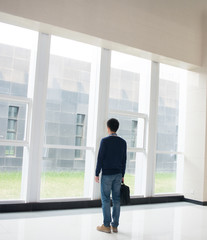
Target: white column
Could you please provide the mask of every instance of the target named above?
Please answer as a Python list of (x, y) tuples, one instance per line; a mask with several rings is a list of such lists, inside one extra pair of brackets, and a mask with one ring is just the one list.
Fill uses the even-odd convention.
[[(150, 67), (150, 63), (149, 65), (146, 59), (142, 64), (142, 68), (140, 72), (139, 96), (139, 113), (149, 114), (149, 107), (150, 91), (149, 93), (150, 85), (151, 74)], [(147, 161), (146, 154), (144, 153), (137, 152), (136, 155), (135, 179), (135, 185), (134, 194), (137, 195), (143, 195), (145, 191), (145, 186), (146, 186), (145, 182), (146, 176), (146, 163)], [(145, 119), (138, 118), (137, 138), (137, 142), (138, 146), (136, 147), (140, 147), (140, 143), (144, 142), (143, 143), (143, 147), (144, 151), (146, 150), (146, 128), (147, 120)]]
[(153, 195), (154, 191), (154, 182), (155, 174), (156, 154), (156, 149), (157, 129), (157, 119), (158, 107), (159, 87), (159, 63), (153, 62), (152, 62), (151, 69), (151, 76), (150, 97), (150, 108), (149, 112), (148, 131), (148, 137), (147, 156), (147, 160), (146, 181), (146, 191), (145, 196), (148, 197)]
[[(27, 96), (29, 99), (33, 99), (34, 90), (35, 76), (36, 67), (37, 53), (37, 45), (31, 48), (30, 59), (29, 75), (28, 84)], [(23, 157), (22, 173), (21, 188), (21, 198), (24, 199), (26, 198), (26, 194), (28, 170), (29, 152), (29, 146), (25, 147), (24, 146)], [(26, 121), (25, 128), (25, 139), (29, 141), (30, 137), (31, 129), (31, 124), (32, 104), (32, 100), (28, 105), (26, 111), (26, 118), (25, 123)], [(34, 43), (38, 43), (38, 34), (37, 37), (36, 41), (34, 41)]]
[[(107, 49), (102, 49), (101, 55), (100, 74), (99, 82), (97, 91), (98, 95), (96, 106), (94, 113), (94, 118), (96, 115), (96, 120), (94, 124), (95, 136), (95, 150), (94, 155), (95, 159), (94, 166), (93, 176), (95, 176), (95, 170), (97, 159), (98, 152), (100, 144), (101, 139), (107, 135), (106, 126), (106, 124), (108, 117), (109, 93), (110, 85), (110, 75), (111, 51)], [(93, 181), (93, 194), (92, 199), (99, 199), (100, 197), (100, 184), (94, 182), (94, 179)]]
[(22, 195), (26, 200), (26, 202), (38, 202), (40, 194), (41, 170), (41, 164), (43, 148), (44, 134), (45, 111), (46, 109), (47, 84), (48, 80), (49, 57), (50, 53), (50, 36), (43, 33), (39, 33), (38, 45), (37, 56), (36, 69), (35, 76), (34, 93), (32, 110), (31, 132), (30, 137), (31, 135), (29, 146), (29, 158), (25, 164), (27, 168), (27, 173), (25, 177), (24, 175), (25, 184), (22, 190)]
[[(187, 83), (187, 75), (186, 71), (183, 71), (179, 74), (181, 75), (179, 80), (179, 111), (178, 130), (178, 144), (177, 151), (180, 152), (184, 152), (185, 134), (185, 126), (186, 118), (185, 120), (186, 112), (186, 103)], [(182, 193), (183, 191), (183, 182), (184, 162), (184, 156), (182, 155), (177, 154), (177, 158), (176, 175), (176, 192), (178, 193)]]
[[(101, 48), (100, 50), (97, 50), (97, 54), (93, 61), (91, 65), (90, 85), (89, 100), (88, 114), (87, 135), (87, 141), (86, 146), (95, 148), (96, 142), (96, 132), (97, 118), (96, 120), (97, 107), (99, 88), (100, 65), (101, 52)], [(92, 198), (93, 194), (94, 181), (95, 163), (95, 151), (88, 150), (90, 151), (86, 151), (85, 167), (84, 184), (84, 197), (88, 198), (86, 197)]]

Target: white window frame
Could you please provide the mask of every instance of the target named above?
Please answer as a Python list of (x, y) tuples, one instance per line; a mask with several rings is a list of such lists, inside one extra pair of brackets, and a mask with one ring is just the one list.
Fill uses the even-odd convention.
[[(39, 193), (38, 202), (58, 202), (63, 200), (66, 201), (85, 200), (89, 200), (93, 199), (94, 189), (93, 181), (94, 173), (96, 149), (96, 131), (97, 120), (96, 115), (99, 109), (98, 104), (99, 99), (97, 99), (99, 95), (97, 93), (99, 86), (99, 79), (101, 70), (96, 61), (100, 58), (99, 54), (104, 56), (104, 51), (102, 48), (102, 54), (98, 53), (97, 59), (92, 62), (91, 71), (90, 86), (89, 99), (88, 118), (87, 131), (87, 137), (86, 146), (67, 145), (53, 144), (43, 144), (42, 148), (53, 149), (60, 149), (77, 150), (81, 150), (86, 151), (85, 165), (84, 184), (84, 193), (83, 197), (75, 197), (53, 198), (49, 198), (45, 199), (40, 197), (40, 186), (39, 189)], [(49, 67), (49, 62), (48, 65)]]
[[(31, 121), (32, 103), (32, 99), (28, 98), (13, 96), (6, 95), (0, 94), (0, 101), (10, 102), (17, 103), (25, 104), (27, 106), (25, 120), (25, 139), (23, 140), (14, 140), (0, 139), (0, 146), (6, 146), (23, 147), (24, 149), (24, 155), (25, 155), (25, 149), (27, 153), (29, 148), (30, 132)], [(22, 195), (23, 183), (23, 179), (22, 177), (21, 186), (21, 194), (20, 199), (7, 199), (9, 200), (0, 199), (0, 204), (9, 203), (9, 204), (18, 203), (24, 203), (25, 201), (24, 197)], [(24, 156), (23, 157), (22, 174), (23, 176), (24, 172), (25, 156)]]
[[(143, 147), (139, 148), (135, 147), (127, 147), (128, 152), (141, 152), (146, 153), (146, 140), (147, 124), (148, 116), (147, 114), (132, 112), (127, 111), (123, 111), (113, 110), (113, 109), (109, 111), (109, 114), (111, 114), (123, 116), (133, 117), (138, 119), (142, 119), (144, 120), (144, 124), (143, 141)], [(138, 129), (137, 130), (138, 132)]]
[[(159, 74), (160, 68), (160, 64), (157, 62), (152, 62), (152, 69), (153, 69), (151, 77), (151, 94), (150, 100), (151, 106), (153, 110), (151, 108), (151, 124), (152, 132), (154, 132), (154, 138), (152, 133), (150, 136), (149, 145), (149, 149), (151, 145), (151, 150), (149, 150), (150, 154), (154, 156), (153, 161), (150, 161), (149, 156), (148, 158), (148, 162), (152, 162), (151, 163), (152, 167), (149, 167), (151, 172), (151, 178), (149, 175), (149, 184), (147, 184), (147, 196), (174, 196), (181, 195), (182, 193), (183, 172), (184, 164), (184, 152), (182, 151), (165, 151), (157, 150), (156, 145), (157, 147), (157, 126), (158, 112), (159, 90), (160, 78)], [(182, 156), (182, 160), (177, 159), (176, 180), (176, 190), (177, 191), (168, 193), (169, 192), (163, 193), (155, 193), (155, 186), (156, 158), (157, 154), (167, 154), (171, 155), (171, 154), (179, 156), (179, 155)], [(181, 97), (185, 99), (186, 95), (182, 96), (182, 91), (180, 91), (180, 99), (179, 104), (180, 106), (184, 104), (181, 100)], [(179, 126), (184, 119), (180, 120), (179, 118)], [(184, 133), (183, 131), (181, 138), (183, 138)], [(182, 90), (185, 90), (183, 89), (184, 87), (182, 83), (182, 85)], [(152, 92), (153, 88), (154, 92)], [(151, 144), (150, 142), (151, 139)], [(151, 185), (152, 187), (149, 186)]]
[[(139, 118), (144, 120), (144, 125), (143, 148), (128, 147), (128, 152), (142, 153), (144, 157), (143, 164), (147, 164), (142, 169), (144, 182), (142, 182), (145, 197), (160, 196), (165, 196), (169, 193), (159, 194), (154, 194), (156, 154), (172, 154), (183, 155), (182, 151), (175, 152), (169, 151), (156, 151), (158, 101), (159, 95), (159, 63), (155, 62), (151, 62), (151, 73), (150, 100), (150, 105), (149, 114), (113, 110), (109, 110), (110, 70), (111, 72), (111, 50), (102, 48), (100, 56), (100, 65), (97, 69), (93, 69), (91, 76), (90, 92), (88, 116), (89, 116), (87, 130), (87, 141), (86, 146), (58, 145), (48, 144), (44, 144), (44, 131), (47, 89), (50, 51), (50, 41), (51, 35), (43, 33), (39, 33), (38, 49), (37, 54), (35, 74), (34, 95), (33, 100), (29, 98), (10, 96), (0, 94), (0, 101), (9, 101), (19, 103), (23, 103), (27, 105), (27, 109), (25, 129), (25, 137), (24, 141), (0, 139), (0, 146), (11, 146), (24, 147), (24, 154), (22, 184), (22, 191), (21, 198), (24, 200), (0, 200), (0, 203), (35, 202), (73, 201), (77, 200), (100, 199), (100, 186), (94, 180), (94, 175), (99, 146), (101, 138), (106, 137), (106, 123), (109, 114), (116, 114), (122, 116), (129, 116)], [(40, 199), (40, 190), (42, 163), (42, 154), (43, 148), (83, 150), (89, 153), (86, 159), (84, 187), (84, 195), (89, 197), (74, 198)], [(182, 169), (183, 165), (179, 162), (179, 181), (181, 181)], [(136, 168), (135, 177), (138, 177), (139, 169)], [(168, 195), (177, 195), (180, 193), (171, 193)]]
[[(110, 110), (109, 113), (110, 114), (118, 115), (123, 116), (134, 117), (138, 119), (143, 119), (144, 121), (143, 141), (143, 147), (137, 148), (139, 147), (127, 147), (127, 153), (142, 153), (143, 155), (141, 158), (136, 156), (135, 163), (135, 177), (134, 194), (130, 197), (134, 198), (139, 197), (144, 197), (144, 192), (145, 184), (144, 177), (145, 179), (145, 174), (143, 173), (145, 169), (146, 153), (146, 148), (147, 130), (148, 116), (147, 114), (132, 112), (124, 111)], [(137, 129), (137, 138), (139, 133), (138, 132), (139, 130)]]
[(30, 129), (31, 119), (32, 101), (33, 100), (29, 98), (10, 96), (0, 94), (0, 101), (16, 103), (18, 104), (22, 103), (26, 105), (27, 107), (25, 122), (25, 139), (23, 140), (14, 140), (0, 139), (0, 145), (3, 146), (11, 146), (28, 147), (29, 145)]
[[(127, 153), (132, 153), (130, 152), (137, 153), (141, 153), (143, 154), (142, 158), (138, 159), (136, 156), (135, 162), (136, 160), (135, 173), (135, 185), (134, 194), (132, 198), (140, 197), (144, 197), (145, 193), (146, 181), (145, 182), (146, 174), (143, 172), (146, 170), (147, 144), (147, 132), (149, 120), (148, 114), (146, 114), (139, 112), (124, 111), (112, 109), (109, 109), (109, 114), (124, 116), (129, 117), (133, 117), (139, 119), (143, 119), (144, 121), (143, 143), (143, 147), (137, 148), (139, 147), (127, 147)], [(138, 127), (137, 129), (137, 137), (138, 135)], [(108, 93), (108, 100), (109, 98), (109, 91)], [(111, 65), (110, 67), (110, 72), (111, 70)], [(141, 167), (143, 169), (140, 169), (140, 165)]]

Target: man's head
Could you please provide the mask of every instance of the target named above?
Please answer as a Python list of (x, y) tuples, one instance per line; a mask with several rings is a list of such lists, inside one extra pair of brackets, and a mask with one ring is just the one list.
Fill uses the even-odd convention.
[(117, 119), (113, 118), (112, 118), (108, 120), (107, 123), (108, 132), (110, 133), (111, 131), (113, 133), (117, 131), (119, 127), (119, 121)]

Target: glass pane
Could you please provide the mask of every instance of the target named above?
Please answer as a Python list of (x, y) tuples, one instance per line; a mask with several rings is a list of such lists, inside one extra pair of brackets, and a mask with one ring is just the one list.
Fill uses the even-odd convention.
[(4, 146), (0, 146), (0, 200), (16, 199), (20, 199), (21, 197), (21, 184), (22, 172), (23, 152), (23, 147)]
[(81, 126), (77, 125), (76, 128), (76, 135), (79, 136), (83, 136), (83, 126)]
[(8, 120), (8, 130), (12, 131), (16, 131), (17, 129), (17, 120)]
[(155, 193), (169, 193), (176, 192), (176, 179), (177, 159), (177, 155), (163, 154), (157, 154), (156, 160), (156, 164), (155, 183)]
[(146, 112), (146, 108), (147, 102), (146, 100), (148, 92), (149, 87), (147, 85), (148, 80), (149, 82), (150, 66), (151, 65), (150, 61), (133, 56), (113, 51), (112, 52), (111, 64), (110, 87), (110, 91), (109, 108), (115, 110), (127, 111), (138, 112)]
[(131, 197), (133, 195), (139, 196), (142, 195), (143, 197), (145, 190), (145, 183), (146, 183), (145, 179), (146, 175), (145, 173), (146, 165), (146, 157), (144, 153), (142, 152), (128, 152), (127, 155), (127, 160), (125, 178), (125, 184), (129, 186), (130, 188), (130, 193)]
[(77, 124), (84, 124), (85, 115), (81, 114), (77, 114)]
[(124, 180), (126, 185), (130, 187), (130, 195), (134, 195), (135, 187), (135, 176), (136, 160), (136, 153), (129, 152), (128, 154), (127, 152), (127, 158), (126, 169), (125, 176)]
[(160, 66), (160, 72), (159, 95), (158, 113), (157, 144), (157, 150), (166, 151), (177, 151), (178, 143), (178, 135), (179, 121), (180, 101), (185, 101), (179, 98), (180, 94), (180, 85), (185, 79), (185, 75), (186, 71), (181, 69), (162, 64)]
[[(25, 140), (25, 139), (26, 131), (25, 133), (26, 125), (27, 104), (14, 102), (1, 101), (0, 99), (0, 139), (20, 140)], [(15, 106), (15, 109), (18, 109), (18, 114), (14, 112), (11, 115), (11, 110), (10, 106)], [(14, 117), (15, 115), (15, 119), (13, 119)]]
[(11, 132), (7, 132), (7, 139), (12, 140), (16, 140), (16, 133)]
[(13, 146), (6, 146), (5, 155), (8, 156), (15, 156), (16, 150), (15, 152), (15, 147)]
[(41, 180), (41, 198), (52, 198), (75, 197), (84, 197), (84, 185), (85, 163), (85, 151), (79, 149), (80, 155), (78, 160), (76, 159), (75, 152), (78, 150), (56, 149), (51, 149), (46, 148), (48, 149), (44, 149), (44, 155), (42, 163), (42, 168), (43, 168)]
[(30, 75), (30, 66), (33, 60), (31, 60), (33, 55), (36, 50), (37, 45), (38, 33), (34, 31), (2, 23), (0, 23), (0, 33), (1, 31), (0, 39), (0, 94), (13, 95), (18, 96), (22, 96), (27, 97), (29, 79)]
[(9, 110), (8, 117), (11, 118), (17, 118), (18, 112), (19, 112), (19, 108), (15, 106), (9, 106)]
[(109, 117), (110, 118), (114, 118), (118, 119), (119, 123), (120, 123), (119, 128), (117, 132), (118, 135), (126, 140), (127, 144), (127, 147), (132, 147), (143, 148), (144, 144), (143, 139), (144, 141), (144, 119), (118, 115), (114, 115), (110, 114)]
[(82, 157), (81, 153), (82, 155), (82, 151), (80, 150), (75, 150), (75, 158), (81, 158)]
[[(45, 131), (45, 144), (70, 145), (86, 145), (86, 135), (88, 111), (89, 93), (91, 73), (92, 64), (95, 64), (97, 54), (100, 49), (96, 47), (66, 39), (58, 37), (52, 36), (51, 43), (49, 73), (47, 96)], [(76, 136), (80, 136), (81, 140), (76, 140)], [(79, 143), (75, 142), (79, 141)]]
[(75, 145), (77, 146), (81, 146), (82, 144), (82, 138), (80, 137), (76, 137)]

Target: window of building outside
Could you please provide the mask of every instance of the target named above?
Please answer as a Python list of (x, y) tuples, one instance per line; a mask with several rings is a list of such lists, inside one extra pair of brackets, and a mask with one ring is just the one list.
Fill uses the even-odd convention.
[[(78, 146), (82, 146), (84, 139), (84, 131), (85, 115), (83, 114), (77, 114), (76, 129), (76, 138), (75, 145)], [(81, 150), (75, 150), (75, 158), (78, 159), (83, 159), (84, 156), (80, 154), (83, 153)]]
[[(38, 35), (37, 32), (3, 23), (0, 23), (0, 33), (1, 31), (0, 40), (0, 200), (15, 199), (21, 199), (21, 190), (22, 170), (24, 159), (24, 148), (23, 141), (25, 140), (26, 132), (27, 106), (27, 101), (30, 81), (33, 76), (32, 70), (34, 64), (33, 60), (37, 45), (37, 39)], [(13, 144), (16, 140), (20, 143), (18, 147)], [(22, 99), (22, 102), (18, 101), (18, 97)], [(7, 146), (4, 144), (9, 141)]]
[(88, 117), (89, 97), (91, 74), (92, 69), (94, 65), (99, 48), (89, 45), (66, 39), (54, 36), (52, 36), (51, 41), (49, 71), (47, 97), (46, 110), (44, 155), (43, 153), (41, 186), (41, 198), (84, 197), (84, 183), (86, 152), (89, 151), (81, 148), (86, 147)]
[(126, 140), (128, 149), (127, 158), (127, 162), (125, 179), (125, 183), (130, 186), (130, 191), (131, 195), (143, 195), (142, 187), (135, 182), (141, 181), (137, 171), (138, 168), (143, 168), (142, 159), (140, 152), (144, 152), (145, 126), (145, 122), (144, 118), (138, 116), (138, 112), (147, 115), (148, 111), (149, 93), (149, 84), (151, 68), (151, 62), (137, 57), (113, 51), (112, 52), (111, 65), (110, 86), (109, 109), (109, 118), (114, 117), (118, 119), (120, 123), (120, 127), (117, 134)]
[(160, 64), (159, 98), (157, 122), (157, 150), (156, 161), (155, 184), (155, 193), (169, 193), (176, 192), (177, 180), (177, 176), (179, 164), (178, 163), (180, 157), (178, 157), (178, 152), (183, 151), (183, 149), (179, 149), (178, 145), (184, 145), (180, 142), (182, 138), (183, 131), (181, 131), (184, 127), (184, 116), (183, 101), (185, 101), (185, 94), (184, 92), (186, 88), (185, 84), (186, 76), (186, 71), (178, 68), (162, 64)]
[[(17, 130), (17, 120), (19, 109), (19, 107), (15, 106), (9, 106), (8, 116), (8, 120), (7, 135), (7, 139), (14, 140), (16, 140)], [(5, 155), (10, 156), (15, 156), (15, 147), (13, 146), (7, 146), (6, 148)]]

